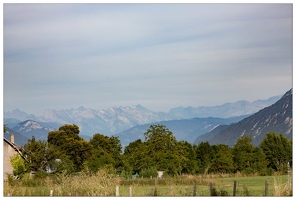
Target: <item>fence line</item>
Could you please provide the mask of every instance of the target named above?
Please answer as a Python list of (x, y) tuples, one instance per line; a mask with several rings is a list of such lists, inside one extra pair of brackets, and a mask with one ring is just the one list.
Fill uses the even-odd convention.
[(265, 184), (265, 196), (268, 196), (268, 181), (266, 179)]
[(154, 193), (154, 189), (151, 189), (150, 192), (150, 196), (155, 196), (153, 195)]
[(129, 196), (132, 196), (132, 186), (130, 186), (129, 189)]
[(210, 184), (210, 196), (213, 196), (213, 186), (211, 181)]
[(197, 194), (197, 184), (195, 183), (194, 185), (193, 196), (196, 196)]
[[(211, 181), (209, 185), (210, 196), (215, 196), (219, 194), (213, 186), (213, 184)], [(155, 188), (151, 188), (150, 191), (149, 196), (155, 196), (159, 195), (157, 191), (156, 185)], [(236, 196), (237, 190), (238, 182), (235, 180), (233, 184), (233, 196)], [(192, 196), (197, 196), (197, 185), (195, 182), (193, 186), (193, 191)], [(173, 186), (169, 186), (168, 191), (168, 196), (173, 196)], [(268, 196), (268, 182), (266, 179), (265, 184), (265, 196)], [(133, 194), (133, 189), (131, 185), (129, 188), (129, 196), (132, 196)], [(120, 196), (119, 191), (119, 186), (116, 186), (116, 196)]]
[[(210, 192), (210, 196), (216, 196), (217, 194), (217, 192), (213, 186), (213, 184), (214, 183), (210, 182), (209, 187)], [(157, 191), (156, 185), (155, 188), (151, 188), (149, 196), (155, 196), (159, 195)], [(235, 179), (233, 187), (233, 196), (236, 196), (236, 194), (238, 182)], [(193, 191), (192, 196), (197, 196), (197, 185), (195, 182), (193, 186)], [(264, 196), (268, 196), (268, 187), (269, 183), (266, 179), (265, 184), (265, 192)], [(172, 185), (167, 189), (169, 190), (168, 193), (169, 196), (173, 196), (173, 187)], [(119, 187), (117, 184), (115, 194), (117, 197), (120, 196), (120, 192)], [(129, 196), (133, 196), (133, 188), (131, 185), (129, 188)], [(53, 196), (54, 191), (52, 190), (50, 190), (49, 196)], [(8, 196), (12, 196), (9, 192), (7, 195)], [(71, 193), (69, 193), (69, 196), (71, 196)]]
[(233, 196), (236, 196), (236, 186), (237, 182), (235, 181), (234, 181), (233, 194)]
[(116, 186), (116, 196), (117, 196), (121, 195), (119, 193), (119, 186)]
[(173, 193), (172, 186), (170, 186), (169, 191), (169, 196), (173, 196)]

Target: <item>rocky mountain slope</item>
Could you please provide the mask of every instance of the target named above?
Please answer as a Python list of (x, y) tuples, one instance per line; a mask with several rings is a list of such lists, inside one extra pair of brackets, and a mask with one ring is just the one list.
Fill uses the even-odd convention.
[(48, 126), (41, 125), (41, 124), (32, 120), (27, 120), (25, 121), (20, 123), (13, 128), (11, 129), (21, 134), (27, 138), (31, 139), (33, 135), (37, 140), (47, 140), (48, 132), (56, 130), (55, 129), (55, 128)]
[(219, 125), (215, 127), (215, 128), (208, 132), (200, 135), (194, 140), (193, 144), (194, 144), (198, 145), (199, 143), (209, 141), (216, 135), (221, 131), (225, 129), (231, 125)]
[[(58, 130), (59, 126), (59, 124), (53, 123), (37, 122), (32, 120), (27, 120), (23, 122), (21, 122), (11, 129), (9, 127), (7, 133), (11, 133), (15, 134), (15, 136), (17, 143), (15, 144), (22, 144), (23, 142), (23, 137), (27, 138), (31, 139), (33, 135), (34, 136), (36, 140), (47, 140), (48, 133), (52, 131)], [(80, 134), (78, 135), (87, 141), (92, 137)], [(25, 144), (27, 142), (26, 138)]]
[(284, 94), (280, 100), (275, 103), (240, 121), (236, 123), (226, 127), (222, 128), (222, 130), (214, 130), (201, 136), (196, 139), (194, 143), (196, 144), (203, 140), (207, 136), (207, 140), (211, 145), (216, 144), (225, 144), (231, 146), (235, 144), (240, 137), (245, 135), (252, 137), (254, 145), (259, 145), (262, 140), (268, 132), (282, 133), (289, 138), (292, 138), (292, 121), (292, 89)]

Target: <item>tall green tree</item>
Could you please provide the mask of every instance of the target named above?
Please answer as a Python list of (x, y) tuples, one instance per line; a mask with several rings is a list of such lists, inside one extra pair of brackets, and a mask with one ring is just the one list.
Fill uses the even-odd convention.
[(63, 154), (71, 160), (74, 166), (74, 171), (79, 171), (83, 169), (83, 165), (86, 160), (92, 155), (93, 151), (92, 145), (79, 136), (79, 127), (76, 125), (64, 124), (66, 125), (61, 126), (57, 131), (53, 131), (48, 133), (48, 143), (51, 144), (58, 149), (59, 152)]
[(34, 136), (31, 140), (30, 138), (27, 143), (23, 146), (22, 151), (22, 153), (27, 160), (29, 162), (25, 162), (26, 166), (26, 169), (34, 171), (44, 171), (49, 164), (54, 160), (57, 159), (57, 153), (52, 145), (47, 143), (46, 141), (42, 141), (40, 140), (36, 141)]
[(219, 173), (232, 173), (234, 169), (233, 157), (232, 150), (230, 147), (224, 144), (221, 144), (217, 145), (213, 145), (212, 147), (214, 151), (214, 158), (212, 161), (211, 167), (210, 168), (210, 172)]
[(136, 173), (138, 174), (142, 171), (140, 170), (148, 169), (149, 167), (149, 155), (148, 155), (144, 152), (147, 152), (147, 145), (139, 139), (137, 140), (132, 142), (127, 146), (126, 146), (124, 150), (123, 157), (124, 166), (126, 171), (130, 171), (134, 174)]
[(238, 139), (237, 143), (234, 145), (233, 150), (233, 158), (236, 171), (245, 172), (249, 171), (251, 169), (253, 152), (254, 150), (254, 146), (250, 143), (252, 142), (252, 138), (248, 136), (242, 136), (242, 137)]
[(170, 174), (177, 174), (180, 169), (180, 164), (181, 160), (178, 154), (177, 143), (178, 143), (172, 132), (168, 128), (163, 125), (157, 124), (159, 125), (151, 125), (149, 129), (144, 133), (145, 139), (145, 146), (146, 146), (145, 150), (146, 158), (148, 158), (146, 162), (149, 167), (155, 167), (159, 170), (163, 170)]
[(77, 125), (73, 124), (74, 125), (68, 124), (66, 124), (62, 126), (56, 131), (53, 131), (48, 133), (48, 142), (52, 144), (57, 147), (59, 147), (64, 145), (67, 143), (66, 139), (68, 138), (72, 138), (75, 140), (80, 140), (83, 138), (80, 138), (79, 133), (79, 128)]
[(130, 155), (134, 153), (135, 151), (136, 153), (136, 149), (140, 147), (143, 143), (141, 139), (138, 139), (130, 143), (129, 144), (129, 145), (124, 148), (124, 155)]
[(253, 157), (253, 162), (252, 167), (253, 172), (256, 172), (260, 174), (261, 175), (266, 175), (267, 171), (268, 162), (265, 155), (260, 147), (255, 147)]
[(196, 154), (196, 158), (198, 162), (198, 166), (199, 168), (198, 172), (200, 173), (207, 174), (209, 169), (210, 169), (212, 161), (214, 157), (214, 152), (210, 144), (206, 141), (207, 142), (202, 142), (198, 144), (195, 148)]
[(260, 144), (260, 147), (266, 156), (266, 158), (268, 161), (268, 167), (269, 167), (277, 171), (282, 171), (287, 169), (287, 163), (291, 164), (292, 162), (292, 140), (290, 140), (281, 133), (277, 134), (273, 132), (268, 132), (265, 137)]
[(90, 143), (94, 148), (95, 149), (99, 149), (103, 150), (112, 155), (115, 159), (119, 159), (120, 156), (122, 152), (122, 147), (119, 139), (117, 138), (119, 137), (112, 136), (110, 137), (97, 133), (90, 139)]
[(122, 160), (121, 156), (122, 148), (120, 141), (117, 137), (112, 136), (110, 137), (97, 133), (90, 139), (90, 143), (92, 146), (94, 151), (93, 155), (89, 158), (86, 164), (92, 171), (96, 171), (100, 168), (104, 166), (111, 166), (118, 169), (122, 168)]
[(260, 173), (264, 172), (267, 166), (266, 158), (260, 149), (256, 148), (255, 146), (251, 144), (252, 140), (253, 139), (249, 136), (242, 136), (242, 137), (238, 139), (237, 143), (234, 145), (233, 150), (233, 159), (235, 167), (235, 170), (238, 171), (246, 173), (254, 173), (258, 172)]
[(151, 153), (153, 151), (155, 152), (160, 151), (164, 151), (166, 152), (174, 149), (174, 148), (177, 143), (177, 141), (172, 132), (166, 127), (163, 125), (160, 124), (156, 125), (151, 125), (149, 129), (144, 133), (145, 141), (149, 145)]
[(196, 153), (193, 148), (192, 144), (189, 143), (189, 142), (182, 140), (177, 143), (177, 154), (179, 158), (177, 159), (180, 161), (179, 164), (179, 174), (183, 173), (188, 174), (195, 174), (198, 170), (198, 163), (196, 159)]

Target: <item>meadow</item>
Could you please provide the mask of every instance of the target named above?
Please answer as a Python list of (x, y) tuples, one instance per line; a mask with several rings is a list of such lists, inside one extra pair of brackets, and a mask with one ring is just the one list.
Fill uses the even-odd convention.
[(234, 182), (236, 182), (235, 196), (266, 196), (292, 196), (292, 176), (283, 175), (263, 176), (245, 176), (241, 174), (219, 174), (197, 175), (184, 175), (172, 177), (165, 177), (161, 179), (157, 178), (146, 178), (126, 179), (109, 173), (105, 170), (101, 170), (98, 173), (90, 175), (86, 173), (80, 173), (74, 176), (69, 176), (64, 174), (57, 176), (51, 176), (35, 178), (25, 177), (21, 180), (10, 180), (4, 183), (4, 196), (234, 196)]
[[(133, 180), (122, 182), (120, 188), (120, 196), (130, 196), (130, 187), (132, 187), (132, 196), (179, 196), (233, 196), (234, 183), (236, 180), (236, 196), (265, 196), (266, 180), (268, 184), (268, 190), (267, 192), (268, 196), (287, 196), (292, 195), (291, 179), (288, 184), (287, 176), (283, 175), (279, 176), (253, 176), (249, 177), (237, 176), (237, 177), (226, 174), (218, 175), (209, 175), (197, 176), (187, 175), (170, 178), (149, 180), (151, 184), (147, 184), (148, 180)], [(211, 194), (210, 186), (212, 183), (212, 195)], [(152, 183), (154, 180), (154, 186)]]

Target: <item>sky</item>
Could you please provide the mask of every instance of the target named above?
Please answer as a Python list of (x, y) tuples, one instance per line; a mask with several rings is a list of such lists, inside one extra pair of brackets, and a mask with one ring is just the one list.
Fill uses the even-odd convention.
[(38, 4), (14, 4), (4, 3), (3, 8), (3, 107), (6, 112), (17, 108), (30, 114), (41, 115), (46, 108), (58, 110), (82, 107), (101, 110), (111, 107), (141, 105), (153, 111), (167, 111), (171, 108), (182, 106), (213, 106), (242, 100), (253, 101), (283, 94), (293, 87), (292, 71), (293, 47), (292, 33), (293, 29), (292, 3), (280, 4), (233, 4), (177, 3), (127, 4), (121, 3), (106, 4), (101, 3), (89, 4), (76, 3)]

